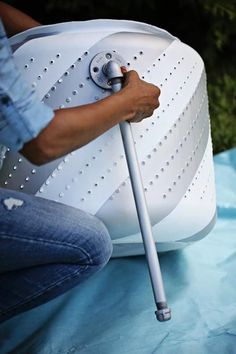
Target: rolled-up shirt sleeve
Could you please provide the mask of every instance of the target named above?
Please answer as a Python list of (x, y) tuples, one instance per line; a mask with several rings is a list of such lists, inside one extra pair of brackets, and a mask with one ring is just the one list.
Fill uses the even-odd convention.
[(40, 101), (34, 89), (31, 89), (24, 80), (20, 72), (15, 63), (9, 43), (0, 19), (0, 143), (15, 151), (20, 150), (26, 142), (31, 140), (37, 136), (50, 122), (54, 118), (54, 113), (52, 109)]

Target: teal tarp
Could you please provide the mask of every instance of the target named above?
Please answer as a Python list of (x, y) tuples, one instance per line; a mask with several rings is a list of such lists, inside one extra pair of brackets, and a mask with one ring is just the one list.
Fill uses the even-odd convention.
[(144, 257), (136, 257), (111, 260), (105, 268), (86, 282), (59, 298), (8, 321), (0, 326), (0, 353), (33, 354), (72, 354), (76, 353), (87, 354), (172, 354), (176, 353), (187, 354), (232, 354), (236, 353), (236, 189), (236, 149), (215, 156), (215, 168), (217, 188), (218, 220), (214, 229), (207, 237), (183, 250), (161, 255), (160, 259), (163, 273), (168, 301), (172, 309), (173, 319), (165, 324), (157, 322), (154, 314), (155, 310), (148, 273)]

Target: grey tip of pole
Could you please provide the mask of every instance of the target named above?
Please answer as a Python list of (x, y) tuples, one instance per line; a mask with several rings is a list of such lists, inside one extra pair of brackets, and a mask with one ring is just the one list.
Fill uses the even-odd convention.
[(155, 312), (157, 320), (161, 322), (167, 321), (171, 319), (171, 310), (169, 308), (165, 308), (167, 309), (158, 310)]
[(155, 311), (156, 317), (158, 321), (162, 322), (167, 321), (171, 319), (171, 309), (167, 307), (167, 306), (166, 302), (160, 302), (156, 304), (157, 306), (157, 311)]

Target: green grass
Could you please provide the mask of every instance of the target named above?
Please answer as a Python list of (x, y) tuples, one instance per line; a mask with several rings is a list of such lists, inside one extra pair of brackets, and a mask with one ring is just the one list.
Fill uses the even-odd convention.
[(222, 76), (216, 77), (208, 82), (209, 105), (211, 121), (212, 136), (214, 152), (215, 153), (229, 149), (236, 146), (236, 76), (230, 76), (227, 74), (223, 74)]

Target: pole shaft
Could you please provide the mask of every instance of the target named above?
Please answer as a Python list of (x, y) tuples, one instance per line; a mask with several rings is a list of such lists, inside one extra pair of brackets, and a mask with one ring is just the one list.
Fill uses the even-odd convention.
[(120, 128), (128, 166), (135, 202), (136, 207), (142, 236), (151, 280), (154, 296), (156, 302), (166, 302), (166, 300), (162, 278), (160, 267), (157, 254), (156, 247), (153, 236), (151, 224), (150, 220), (145, 196), (142, 181), (141, 175), (138, 162), (136, 150), (134, 146), (133, 138), (130, 123), (126, 122), (120, 123)]
[[(152, 232), (152, 228), (148, 211), (142, 180), (137, 154), (134, 143), (131, 126), (129, 122), (125, 121), (120, 123), (120, 129), (124, 147), (131, 183), (136, 207), (140, 228), (144, 246), (153, 292), (157, 308), (156, 316), (159, 321), (168, 321), (171, 317), (171, 311), (167, 305), (163, 283), (161, 271), (158, 257), (155, 243)], [(121, 90), (122, 86), (121, 78), (111, 74), (114, 68), (114, 62), (110, 61), (110, 72), (109, 77), (111, 80), (113, 93)]]

